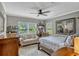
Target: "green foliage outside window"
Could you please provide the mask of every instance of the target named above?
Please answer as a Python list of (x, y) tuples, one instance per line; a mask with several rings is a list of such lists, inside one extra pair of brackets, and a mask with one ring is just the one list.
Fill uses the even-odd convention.
[(18, 24), (18, 31), (21, 33), (27, 32), (27, 27), (26, 26), (28, 25), (24, 24), (26, 23), (20, 22)]
[(18, 22), (18, 29), (19, 33), (22, 33), (20, 34), (25, 33), (36, 33), (36, 24), (34, 23), (20, 22)]
[(32, 33), (36, 33), (36, 28), (35, 24), (29, 24), (29, 32)]

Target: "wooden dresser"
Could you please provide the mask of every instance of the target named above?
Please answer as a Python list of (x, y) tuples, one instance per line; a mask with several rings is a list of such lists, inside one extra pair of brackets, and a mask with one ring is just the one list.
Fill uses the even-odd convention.
[(0, 38), (0, 56), (18, 56), (19, 46), (19, 40), (18, 42), (19, 38), (20, 37), (9, 37), (7, 38)]

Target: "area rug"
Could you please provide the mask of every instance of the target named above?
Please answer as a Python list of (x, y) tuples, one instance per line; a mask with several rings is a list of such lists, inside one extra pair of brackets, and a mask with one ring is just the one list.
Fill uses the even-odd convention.
[(35, 44), (36, 45), (32, 45), (23, 47), (20, 48), (19, 53), (20, 56), (47, 56), (49, 55), (44, 52), (45, 51), (38, 50), (38, 46)]

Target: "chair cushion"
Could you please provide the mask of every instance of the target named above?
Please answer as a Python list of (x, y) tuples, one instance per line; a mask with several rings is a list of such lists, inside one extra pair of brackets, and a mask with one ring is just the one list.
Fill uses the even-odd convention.
[(31, 38), (29, 39), (24, 40), (22, 41), (27, 41), (36, 40), (36, 39)]

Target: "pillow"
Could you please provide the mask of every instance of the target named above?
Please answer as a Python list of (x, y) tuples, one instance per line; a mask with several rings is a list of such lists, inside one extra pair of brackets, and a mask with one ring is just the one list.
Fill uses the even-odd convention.
[(67, 35), (64, 41), (65, 43), (69, 35)]
[(65, 42), (67, 46), (69, 46), (73, 45), (73, 35), (70, 35), (66, 37)]
[(70, 44), (71, 40), (71, 36), (68, 36), (66, 40), (66, 43)]

